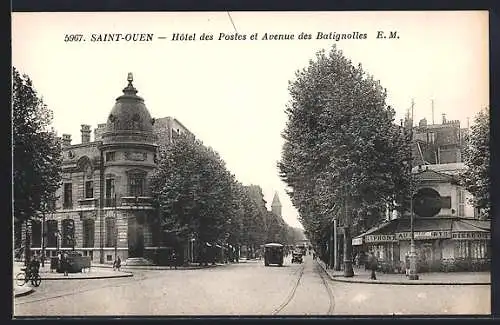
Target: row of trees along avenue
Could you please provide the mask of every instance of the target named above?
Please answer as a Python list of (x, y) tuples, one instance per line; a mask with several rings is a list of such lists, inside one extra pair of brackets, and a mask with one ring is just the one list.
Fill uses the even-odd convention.
[(395, 110), (386, 105), (386, 90), (362, 69), (361, 64), (356, 67), (334, 45), (330, 52), (321, 51), (317, 53), (315, 60), (311, 60), (308, 67), (296, 73), (296, 78), (288, 85), (291, 98), (286, 110), (288, 120), (283, 136), (285, 140), (281, 160), (278, 164), (282, 178), (291, 188), (289, 194), (294, 205), (298, 208), (302, 224), (315, 246), (319, 248), (322, 259), (328, 261), (326, 248), (334, 217), (344, 229), (344, 258), (346, 276), (352, 276), (351, 253), (351, 232), (358, 233), (376, 224), (385, 214), (386, 207), (398, 205), (402, 210), (408, 207), (409, 189), (409, 135), (401, 127), (394, 123)]
[[(14, 231), (16, 239), (20, 238), (21, 226), (25, 224), (25, 256), (30, 257), (29, 245), (31, 236), (30, 229), (30, 221), (43, 219), (44, 215), (55, 210), (54, 195), (61, 182), (61, 168), (62, 156), (61, 145), (57, 138), (55, 133), (50, 127), (53, 118), (52, 111), (44, 104), (42, 99), (37, 93), (29, 76), (21, 74), (17, 69), (13, 67), (12, 112), (13, 140), (13, 161)], [(23, 244), (15, 241), (15, 246), (19, 247)]]
[(172, 144), (162, 148), (157, 168), (151, 179), (151, 186), (152, 194), (159, 209), (159, 217), (162, 229), (175, 234), (178, 238), (185, 239), (194, 237), (202, 243), (215, 243), (223, 245), (227, 244), (237, 247), (244, 245), (249, 249), (249, 255), (253, 255), (258, 247), (267, 242), (293, 243), (295, 236), (294, 228), (288, 226), (281, 217), (273, 214), (266, 209), (261, 190), (259, 186), (243, 186), (227, 169), (219, 154), (211, 148), (207, 147), (190, 135), (182, 134)]
[[(265, 207), (260, 187), (241, 185), (225, 167), (224, 162), (215, 151), (189, 136), (181, 136), (173, 144), (163, 148), (157, 170), (152, 178), (152, 191), (160, 210), (158, 223), (164, 229), (186, 239), (194, 234), (202, 241), (212, 243), (231, 244), (235, 246), (244, 245), (250, 247), (251, 253), (262, 244), (269, 241), (275, 241), (283, 243), (293, 243), (301, 238), (300, 230), (288, 226), (281, 217), (270, 213)], [(56, 134), (50, 127), (52, 120), (52, 112), (45, 104), (34, 88), (29, 76), (21, 74), (13, 67), (13, 145), (14, 163), (13, 170), (15, 238), (20, 238), (21, 224), (26, 224), (25, 243), (15, 242), (16, 247), (23, 245), (26, 249), (25, 256), (29, 256), (30, 238), (30, 220), (40, 220), (45, 214), (55, 211), (55, 193), (61, 182), (62, 148)]]
[[(401, 216), (409, 211), (412, 194), (416, 185), (411, 173), (411, 136), (412, 120), (402, 125), (394, 123), (395, 111), (386, 104), (386, 90), (362, 69), (361, 63), (356, 68), (334, 44), (329, 53), (321, 50), (305, 69), (296, 72), (296, 78), (289, 83), (290, 100), (286, 110), (288, 121), (283, 133), (284, 143), (281, 160), (278, 164), (280, 175), (290, 188), (289, 195), (294, 205), (298, 209), (301, 221), (309, 238), (320, 251), (320, 257), (327, 262), (327, 246), (334, 218), (344, 229), (344, 250), (345, 276), (352, 276), (351, 254), (352, 250), (351, 233), (359, 234), (385, 218), (386, 209), (398, 209)], [(467, 171), (464, 176), (464, 186), (476, 197), (474, 204), (487, 214), (489, 205), (489, 141), (488, 114), (482, 111), (476, 118), (476, 125), (472, 128), (465, 160)]]

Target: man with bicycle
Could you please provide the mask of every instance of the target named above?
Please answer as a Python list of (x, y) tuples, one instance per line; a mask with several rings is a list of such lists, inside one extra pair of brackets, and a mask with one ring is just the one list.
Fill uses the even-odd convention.
[(39, 275), (40, 266), (40, 262), (38, 256), (34, 256), (32, 260), (29, 262), (27, 270), (27, 274), (26, 274), (28, 278), (31, 278), (32, 276)]

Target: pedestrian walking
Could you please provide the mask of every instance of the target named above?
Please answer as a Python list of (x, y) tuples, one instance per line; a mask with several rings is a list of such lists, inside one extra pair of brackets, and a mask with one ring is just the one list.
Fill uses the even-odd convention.
[(409, 255), (407, 252), (405, 255), (405, 273), (406, 277), (409, 277), (410, 273), (410, 260)]
[(170, 268), (171, 270), (172, 266), (174, 266), (176, 270), (177, 268), (177, 258), (175, 250), (173, 250), (171, 255), (171, 259)]
[(62, 266), (64, 274), (64, 276), (68, 276), (69, 266), (69, 261), (68, 256), (66, 252), (63, 252), (62, 257)]
[(369, 254), (368, 261), (367, 265), (368, 263), (369, 268), (371, 271), (370, 279), (372, 280), (376, 280), (376, 271), (378, 264), (377, 258), (376, 257), (373, 252), (374, 251), (370, 251)]
[(117, 257), (114, 262), (113, 265), (113, 270), (115, 270), (120, 271), (121, 265), (121, 261), (120, 256), (117, 256)]

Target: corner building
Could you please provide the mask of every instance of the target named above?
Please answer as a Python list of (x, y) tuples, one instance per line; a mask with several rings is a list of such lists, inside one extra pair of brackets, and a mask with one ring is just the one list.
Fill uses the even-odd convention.
[[(99, 124), (95, 132), (95, 141), (90, 141), (91, 130), (89, 125), (82, 125), (81, 133), (82, 143), (71, 145), (71, 135), (64, 134), (62, 138), (63, 148), (63, 180), (61, 188), (57, 192), (56, 213), (46, 216), (45, 232), (46, 236), (46, 256), (55, 256), (57, 249), (79, 251), (85, 256), (90, 256), (93, 262), (111, 263), (117, 255), (129, 263), (148, 257), (162, 248), (162, 231), (155, 218), (156, 213), (149, 188), (149, 179), (156, 165), (156, 158), (158, 150), (158, 141), (167, 146), (175, 135), (188, 131), (175, 119), (169, 117), (158, 120), (163, 121), (157, 126), (146, 107), (143, 98), (137, 95), (138, 90), (134, 88), (132, 75), (129, 73), (128, 84), (123, 90), (123, 94), (117, 98), (105, 124)], [(41, 224), (35, 221), (32, 225), (32, 250), (40, 252), (41, 248)]]

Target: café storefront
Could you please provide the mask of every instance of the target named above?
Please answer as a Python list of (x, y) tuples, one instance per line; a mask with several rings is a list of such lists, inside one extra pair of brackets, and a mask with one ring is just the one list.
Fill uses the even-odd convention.
[[(490, 225), (488, 221), (473, 220), (462, 218), (414, 218), (414, 237), (417, 256), (417, 272), (428, 272), (477, 271), (489, 270), (491, 258), (490, 237)], [(352, 243), (356, 251), (373, 251), (378, 260), (381, 271), (389, 273), (403, 273), (405, 257), (410, 251), (411, 232), (410, 227), (410, 219), (395, 219), (384, 223), (354, 238)]]

